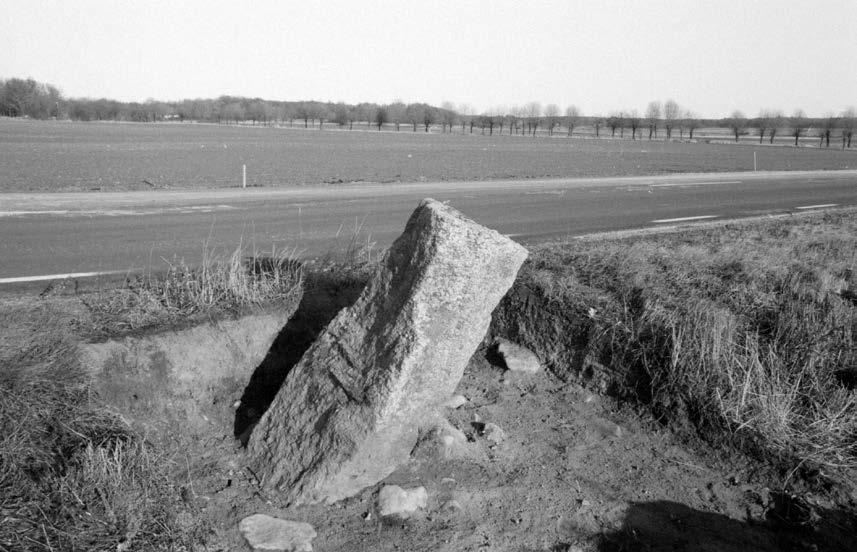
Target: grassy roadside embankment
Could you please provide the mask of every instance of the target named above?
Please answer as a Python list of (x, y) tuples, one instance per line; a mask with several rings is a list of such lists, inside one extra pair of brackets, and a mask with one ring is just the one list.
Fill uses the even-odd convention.
[[(857, 211), (847, 210), (633, 237), (573, 241), (537, 247), (495, 315), (495, 328), (534, 350), (557, 376), (580, 381), (642, 407), (681, 433), (699, 435), (722, 451), (741, 450), (782, 468), (784, 489), (804, 476), (821, 474), (828, 483), (841, 480), (857, 467), (857, 401), (854, 342), (857, 319), (852, 273), (857, 257)], [(165, 450), (134, 430), (91, 393), (86, 369), (74, 359), (75, 342), (89, 337), (156, 329), (207, 316), (219, 316), (299, 292), (301, 270), (285, 261), (243, 263), (239, 254), (220, 260), (212, 258), (201, 270), (177, 266), (166, 275), (94, 294), (8, 300), (0, 315), (0, 421), (6, 430), (0, 438), (0, 550), (119, 549), (189, 549), (206, 540), (207, 529), (192, 499), (192, 479), (180, 451)]]
[(8, 299), (0, 313), (0, 377), (0, 454), (0, 550), (183, 550), (205, 540), (207, 526), (198, 517), (191, 497), (192, 485), (181, 450), (166, 450), (134, 428), (92, 393), (89, 371), (77, 359), (77, 343), (88, 338), (162, 329), (213, 316), (226, 316), (261, 305), (274, 304), (300, 293), (302, 277), (300, 266), (279, 255), (243, 260), (240, 248), (225, 259), (211, 254), (199, 268), (174, 265), (164, 275), (128, 282), (126, 286), (74, 297), (46, 293), (44, 298)]
[[(519, 280), (531, 297), (506, 300), (503, 326), (549, 361), (558, 373), (586, 380), (650, 408), (657, 417), (675, 427), (691, 428), (717, 444), (738, 445), (792, 470), (803, 467), (825, 474), (840, 476), (857, 468), (857, 401), (854, 339), (857, 328), (857, 285), (852, 276), (857, 258), (857, 217), (853, 210), (658, 234), (615, 239), (581, 240), (537, 247)], [(538, 320), (541, 307), (553, 320)], [(526, 320), (527, 302), (537, 306)], [(568, 321), (557, 326), (557, 315)]]

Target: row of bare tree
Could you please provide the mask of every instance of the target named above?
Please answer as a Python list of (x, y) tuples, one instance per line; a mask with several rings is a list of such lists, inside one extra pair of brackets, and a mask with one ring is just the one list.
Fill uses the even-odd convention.
[(181, 121), (294, 125), (323, 129), (326, 123), (353, 130), (355, 124), (379, 129), (392, 125), (398, 132), (403, 126), (414, 132), (430, 130), (439, 126), (441, 132), (452, 132), (457, 128), (463, 133), (536, 135), (540, 130), (550, 136), (563, 129), (569, 137), (582, 126), (587, 126), (595, 137), (601, 137), (603, 127), (609, 129), (611, 137), (625, 138), (627, 130), (631, 139), (676, 139), (694, 139), (694, 132), (701, 127), (728, 128), (736, 141), (756, 130), (761, 143), (767, 138), (772, 145), (777, 134), (793, 137), (796, 146), (802, 137), (818, 137), (821, 146), (830, 146), (831, 138), (841, 138), (843, 148), (850, 148), (854, 129), (857, 124), (857, 110), (850, 107), (837, 116), (831, 114), (822, 118), (809, 118), (799, 109), (788, 118), (777, 110), (764, 110), (755, 118), (747, 118), (738, 110), (726, 119), (702, 119), (673, 100), (650, 102), (641, 116), (636, 109), (612, 112), (607, 116), (585, 116), (574, 104), (563, 110), (557, 105), (532, 102), (518, 106), (495, 108), (479, 113), (466, 104), (457, 106), (447, 101), (438, 107), (423, 103), (405, 103), (398, 101), (384, 105), (369, 103), (350, 104), (312, 101), (273, 101), (254, 98), (223, 96), (213, 99), (190, 99), (173, 102), (123, 102), (107, 99), (65, 99), (56, 87), (29, 79), (0, 80), (0, 115), (37, 118), (66, 118), (85, 121), (100, 120), (120, 120), (142, 122)]

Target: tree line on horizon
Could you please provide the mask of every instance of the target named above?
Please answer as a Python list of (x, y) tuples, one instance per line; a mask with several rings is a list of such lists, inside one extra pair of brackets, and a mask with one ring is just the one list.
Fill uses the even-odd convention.
[(671, 100), (650, 102), (642, 114), (635, 109), (616, 111), (604, 116), (598, 115), (586, 116), (573, 104), (562, 111), (558, 105), (533, 102), (520, 106), (497, 108), (478, 113), (469, 106), (445, 102), (439, 107), (424, 103), (393, 102), (388, 104), (305, 101), (278, 101), (236, 96), (172, 101), (123, 102), (104, 98), (65, 98), (57, 87), (30, 79), (13, 78), (0, 81), (0, 116), (42, 119), (67, 119), (79, 121), (179, 122), (246, 123), (265, 125), (298, 123), (307, 128), (323, 129), (325, 124), (351, 129), (357, 124), (380, 130), (386, 125), (394, 125), (396, 132), (402, 127), (427, 132), (434, 126), (440, 126), (442, 132), (452, 132), (454, 128), (473, 133), (475, 129), (484, 134), (504, 133), (536, 136), (538, 129), (551, 135), (563, 128), (572, 137), (575, 128), (585, 125), (591, 128), (596, 137), (609, 133), (610, 137), (642, 139), (647, 135), (649, 139), (693, 139), (695, 130), (702, 127), (728, 128), (736, 141), (755, 130), (761, 143), (767, 138), (771, 145), (778, 133), (792, 137), (796, 146), (801, 138), (811, 136), (819, 138), (819, 145), (830, 147), (831, 139), (838, 135), (844, 148), (850, 148), (857, 121), (857, 111), (853, 106), (836, 115), (811, 118), (798, 108), (790, 117), (777, 110), (763, 110), (756, 118), (748, 118), (738, 110), (723, 119), (704, 119)]

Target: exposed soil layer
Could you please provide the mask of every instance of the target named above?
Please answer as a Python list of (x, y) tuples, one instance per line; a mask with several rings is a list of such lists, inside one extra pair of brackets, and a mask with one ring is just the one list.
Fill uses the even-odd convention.
[[(849, 512), (835, 508), (821, 496), (793, 498), (783, 493), (746, 457), (724, 461), (717, 455), (687, 448), (673, 434), (630, 409), (618, 408), (615, 402), (545, 372), (534, 376), (514, 376), (487, 361), (484, 348), (475, 354), (457, 391), (470, 401), (447, 415), (450, 422), (466, 434), (468, 443), (451, 455), (435, 438), (427, 436), (415, 450), (411, 461), (379, 484), (333, 506), (282, 507), (277, 496), (260, 489), (254, 475), (243, 467), (244, 453), (228, 439), (204, 447), (191, 443), (186, 444), (200, 456), (191, 456), (190, 472), (196, 497), (212, 530), (210, 550), (246, 550), (236, 527), (242, 516), (262, 513), (311, 523), (317, 529), (314, 550), (575, 550), (762, 550), (846, 550), (854, 546), (855, 523)], [(426, 487), (429, 498), (428, 507), (407, 521), (379, 518), (376, 495), (383, 484)], [(500, 426), (508, 438), (497, 445), (479, 432), (489, 422)]]

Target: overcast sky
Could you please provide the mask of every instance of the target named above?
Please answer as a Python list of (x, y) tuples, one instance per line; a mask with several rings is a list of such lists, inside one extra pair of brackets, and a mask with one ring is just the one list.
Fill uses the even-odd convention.
[(234, 94), (279, 100), (368, 101), (384, 103), (392, 100), (467, 103), (480, 110), (535, 101), (579, 106), (585, 114), (604, 114), (619, 109), (643, 111), (650, 100), (672, 98), (701, 116), (722, 117), (739, 108), (751, 117), (764, 108), (782, 109), (788, 115), (797, 107), (816, 117), (857, 103), (857, 0), (803, 0), (491, 1), (286, 1), (2, 0), (0, 14), (0, 78), (28, 77), (58, 85), (67, 96), (108, 97), (123, 100), (166, 100)]

